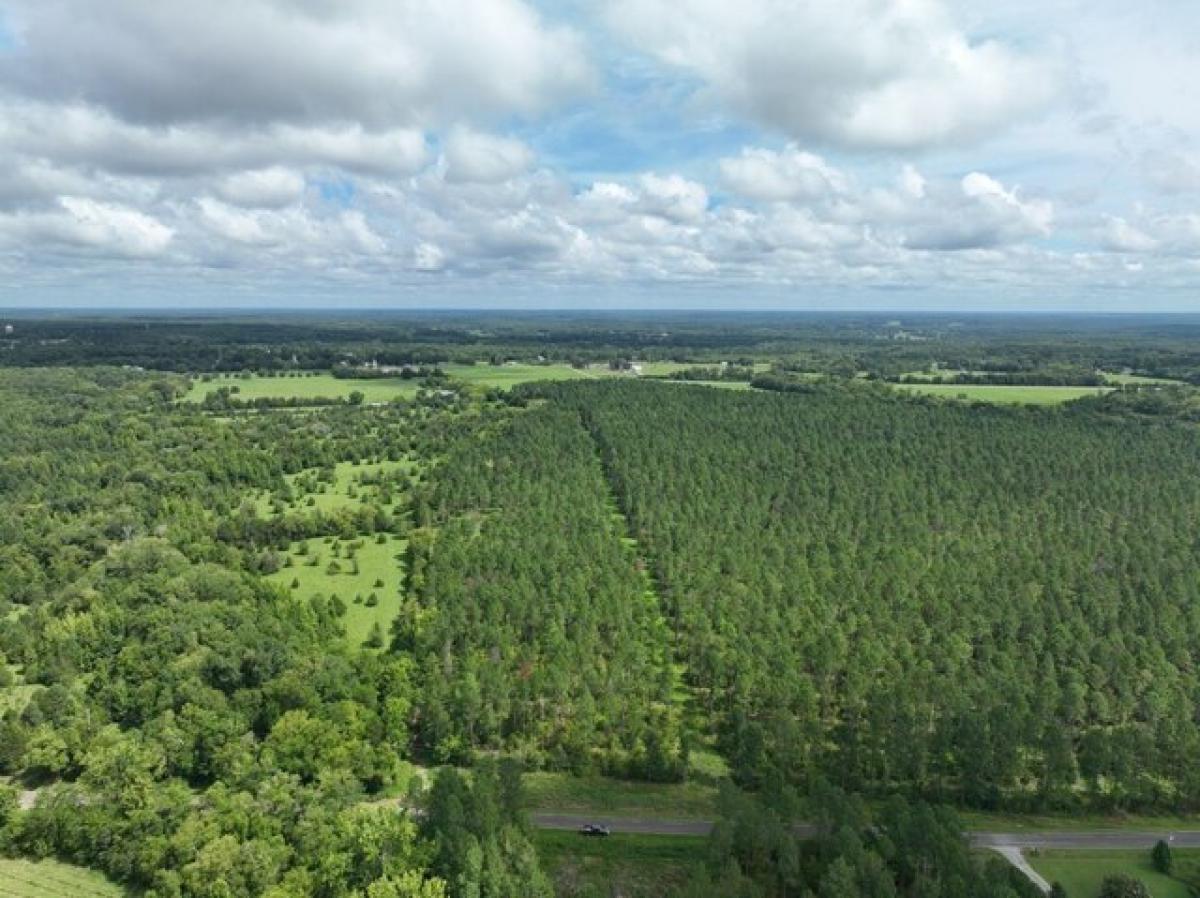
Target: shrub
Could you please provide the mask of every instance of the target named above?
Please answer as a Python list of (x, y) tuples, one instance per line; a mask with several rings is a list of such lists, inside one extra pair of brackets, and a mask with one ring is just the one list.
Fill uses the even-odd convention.
[(1104, 878), (1101, 888), (1099, 898), (1151, 898), (1151, 894), (1147, 886), (1139, 880), (1126, 874), (1112, 874)]
[(1167, 842), (1160, 839), (1156, 843), (1152, 850), (1152, 861), (1155, 869), (1164, 874), (1169, 875), (1172, 873), (1173, 861), (1170, 848)]

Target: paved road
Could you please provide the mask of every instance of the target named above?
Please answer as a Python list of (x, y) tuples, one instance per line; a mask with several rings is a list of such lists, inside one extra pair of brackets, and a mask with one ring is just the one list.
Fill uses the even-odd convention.
[(1023, 849), (1149, 849), (1160, 839), (1166, 839), (1173, 847), (1186, 848), (1200, 847), (1200, 830), (1152, 831), (1110, 830), (1090, 832), (1023, 832), (1019, 833), (969, 832), (970, 839), (976, 846), (990, 848), (1015, 847)]
[(1045, 894), (1050, 894), (1053, 885), (1043, 877), (1030, 865), (1025, 857), (1021, 848), (1017, 847), (997, 847), (992, 849), (998, 853), (1027, 878), (1041, 891)]
[[(971, 831), (969, 836), (973, 844), (981, 848), (1054, 849), (1150, 849), (1159, 839), (1168, 838), (1173, 847), (1190, 848), (1200, 847), (1200, 830), (1160, 831), (1105, 830), (1092, 832), (1026, 831), (1011, 833), (984, 831)], [(535, 827), (544, 829), (573, 830), (590, 823), (607, 825), (615, 832), (647, 834), (704, 836), (711, 832), (713, 824), (707, 820), (642, 817), (614, 817), (601, 815), (534, 813), (530, 816)], [(801, 825), (797, 828), (801, 835), (812, 835), (815, 831), (811, 826)]]
[(596, 824), (609, 826), (613, 832), (683, 836), (707, 836), (714, 826), (711, 821), (682, 819), (615, 817), (572, 814), (532, 813), (530, 818), (535, 828), (557, 830), (576, 830), (587, 824)]
[[(968, 836), (974, 846), (996, 851), (1032, 881), (1044, 893), (1050, 892), (1050, 884), (1031, 867), (1023, 852), (1036, 849), (1149, 849), (1160, 839), (1166, 838), (1174, 847), (1200, 848), (1200, 830), (1160, 831), (1109, 830), (1089, 832), (1068, 832), (1060, 831), (1011, 833), (980, 831), (969, 831)], [(705, 820), (640, 817), (616, 817), (570, 814), (535, 813), (530, 816), (535, 827), (558, 830), (576, 830), (587, 824), (607, 825), (613, 833), (629, 833), (680, 836), (705, 836), (712, 830), (713, 822)], [(796, 827), (799, 835), (808, 837), (816, 832), (812, 826), (801, 824)]]

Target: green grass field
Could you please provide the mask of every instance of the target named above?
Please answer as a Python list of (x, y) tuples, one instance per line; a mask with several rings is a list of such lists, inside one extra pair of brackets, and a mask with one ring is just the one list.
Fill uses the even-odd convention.
[(566, 364), (541, 365), (535, 364), (513, 364), (495, 365), (481, 363), (474, 365), (463, 365), (453, 364), (441, 366), (442, 370), (453, 379), (469, 384), (484, 387), (508, 388), (519, 384), (544, 380), (569, 380), (592, 379), (606, 375), (607, 371), (596, 368), (578, 369)]
[(747, 391), (752, 389), (751, 383), (744, 381), (734, 381), (730, 380), (722, 381), (688, 381), (668, 380), (667, 383), (672, 383), (685, 384), (695, 386), (702, 386), (739, 391)]
[(897, 384), (895, 389), (937, 396), (1005, 404), (1055, 405), (1085, 396), (1108, 392), (1107, 388), (1098, 387), (973, 385), (940, 384)]
[(558, 898), (608, 898), (614, 894), (630, 898), (657, 898), (670, 888), (683, 885), (703, 867), (708, 841), (702, 837), (658, 836), (615, 833), (607, 838), (587, 837), (574, 832), (554, 831), (536, 831), (535, 842), (543, 868), (552, 876)]
[(238, 387), (237, 398), (246, 402), (260, 398), (283, 399), (347, 398), (354, 390), (363, 393), (367, 403), (385, 402), (415, 396), (419, 387), (419, 381), (415, 379), (390, 378), (368, 379), (340, 379), (328, 374), (305, 374), (300, 376), (252, 377), (218, 376), (210, 381), (195, 379), (181, 401), (201, 403), (207, 394), (223, 387)]
[[(380, 497), (380, 487), (376, 484), (368, 484), (363, 481), (398, 473), (415, 474), (416, 464), (408, 460), (361, 463), (345, 462), (335, 465), (331, 482), (317, 480), (317, 470), (312, 470), (284, 476), (293, 494), (290, 502), (265, 490), (255, 495), (255, 508), (261, 516), (269, 516), (275, 513), (275, 499), (279, 498), (285, 513), (311, 511), (331, 512)], [(404, 495), (398, 490), (393, 490), (393, 506), (402, 501)]]
[(1164, 378), (1149, 377), (1140, 375), (1130, 374), (1111, 373), (1105, 372), (1104, 376), (1106, 381), (1110, 383), (1122, 385), (1134, 384), (1141, 385), (1161, 385), (1178, 384), (1182, 383), (1181, 381)]
[(716, 787), (701, 783), (659, 784), (619, 780), (603, 777), (577, 777), (570, 774), (549, 772), (534, 772), (525, 774), (523, 780), (528, 808), (532, 811), (544, 810), (568, 813), (579, 812), (608, 816), (651, 816), (661, 818), (712, 819), (715, 813)]
[(96, 872), (50, 860), (35, 862), (23, 860), (0, 859), (0, 898), (124, 898), (128, 893), (122, 888)]
[[(614, 371), (603, 365), (592, 365), (581, 369), (565, 364), (545, 364), (507, 363), (499, 366), (482, 363), (474, 365), (461, 365), (453, 364), (441, 366), (443, 371), (454, 379), (477, 386), (506, 388), (523, 383), (548, 380), (573, 380), (596, 379), (608, 377), (634, 377), (633, 373), (625, 371)], [(644, 362), (639, 364), (638, 377), (661, 377), (689, 367), (685, 364), (672, 362)]]
[[(1047, 850), (1035, 855), (1030, 852), (1026, 856), (1031, 865), (1047, 880), (1061, 883), (1070, 898), (1097, 898), (1104, 877), (1109, 874), (1126, 873), (1143, 881), (1148, 887), (1153, 898), (1189, 898), (1190, 892), (1186, 884), (1180, 880), (1158, 873), (1151, 864), (1149, 851), (1077, 850)], [(1191, 856), (1200, 854), (1200, 850), (1193, 851), (1179, 850), (1175, 852), (1177, 865)]]
[[(362, 392), (366, 403), (384, 402), (415, 396), (420, 386), (420, 380), (395, 377), (372, 379), (341, 379), (326, 373), (301, 372), (298, 376), (261, 377), (256, 375), (245, 378), (233, 375), (219, 375), (208, 381), (196, 378), (181, 401), (201, 403), (207, 394), (223, 387), (238, 387), (237, 398), (248, 401), (260, 398), (283, 399), (347, 398), (354, 391)], [(524, 383), (546, 380), (574, 380), (633, 375), (628, 372), (613, 371), (601, 364), (578, 369), (566, 364), (539, 364), (517, 363), (498, 365), (480, 363), (475, 365), (451, 364), (439, 366), (448, 376), (460, 382), (487, 388), (494, 387), (507, 388)], [(641, 376), (663, 376), (690, 366), (673, 362), (648, 362), (641, 364)]]
[[(346, 557), (349, 544), (323, 538), (316, 538), (292, 545), (288, 555), (292, 562), (292, 567), (285, 566), (267, 578), (303, 598), (316, 594), (328, 595), (337, 594), (348, 606), (343, 622), (346, 632), (346, 641), (353, 646), (362, 646), (375, 623), (379, 623), (386, 640), (392, 622), (399, 610), (404, 579), (404, 563), (395, 556), (403, 555), (407, 545), (405, 540), (388, 535), (384, 543), (378, 544), (374, 536), (364, 536), (355, 542), (361, 542), (353, 560)], [(372, 607), (366, 603), (374, 592), (379, 603)], [(331, 573), (328, 566), (335, 563), (341, 571)], [(301, 544), (305, 546), (306, 554), (299, 554)], [(353, 572), (355, 560), (358, 565), (358, 573)], [(334, 556), (334, 546), (338, 546), (338, 557)], [(356, 596), (362, 596), (363, 602), (355, 602)], [(317, 565), (308, 563), (315, 558)]]

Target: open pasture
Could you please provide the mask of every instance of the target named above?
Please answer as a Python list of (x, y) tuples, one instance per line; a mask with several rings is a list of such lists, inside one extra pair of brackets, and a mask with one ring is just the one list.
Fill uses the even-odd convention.
[(289, 492), (275, 494), (265, 491), (258, 493), (255, 498), (255, 506), (260, 515), (267, 516), (277, 513), (313, 511), (331, 512), (354, 507), (366, 501), (379, 501), (391, 498), (381, 503), (388, 508), (399, 512), (398, 504), (403, 498), (403, 492), (397, 488), (387, 488), (398, 474), (413, 474), (416, 469), (415, 463), (405, 460), (363, 463), (343, 462), (334, 466), (332, 479), (322, 479), (320, 470), (314, 469), (285, 476)]
[(353, 391), (362, 392), (366, 403), (386, 402), (415, 396), (419, 387), (419, 380), (396, 377), (369, 379), (336, 378), (326, 373), (297, 372), (294, 376), (290, 373), (273, 376), (249, 376), (231, 375), (217, 376), (211, 380), (195, 379), (181, 401), (199, 403), (203, 402), (206, 395), (223, 387), (237, 388), (236, 398), (242, 401), (251, 401), (262, 398), (303, 400), (348, 398)]
[(352, 542), (344, 542), (331, 538), (315, 538), (291, 544), (284, 567), (268, 578), (304, 599), (316, 593), (327, 596), (336, 594), (348, 607), (343, 620), (348, 644), (357, 647), (366, 641), (374, 625), (378, 622), (386, 640), (392, 622), (399, 610), (404, 581), (404, 553), (408, 543), (385, 533), (380, 543), (377, 536), (364, 536)]
[(451, 378), (467, 383), (481, 386), (506, 388), (523, 383), (551, 380), (582, 380), (612, 377), (662, 377), (692, 366), (674, 362), (637, 362), (637, 372), (610, 369), (607, 365), (596, 364), (581, 368), (562, 363), (546, 364), (510, 363), (495, 365), (484, 363), (473, 365), (451, 364), (440, 367)]
[[(201, 403), (207, 394), (223, 387), (237, 388), (236, 398), (246, 402), (261, 398), (305, 400), (347, 398), (355, 391), (363, 393), (365, 403), (377, 403), (415, 396), (422, 383), (420, 378), (387, 377), (366, 379), (338, 378), (327, 373), (308, 372), (287, 372), (272, 376), (225, 374), (207, 380), (196, 378), (181, 401)], [(496, 365), (481, 362), (477, 364), (448, 364), (437, 366), (449, 377), (459, 382), (486, 388), (506, 388), (535, 381), (595, 379), (605, 377), (664, 376), (690, 366), (673, 362), (639, 362), (639, 372), (615, 371), (604, 365), (592, 365), (585, 368), (577, 368), (565, 363), (544, 364), (512, 363)]]
[(1102, 394), (1109, 389), (1099, 387), (1047, 386), (966, 385), (951, 384), (898, 384), (895, 389), (947, 398), (1007, 404), (1056, 405), (1085, 396)]

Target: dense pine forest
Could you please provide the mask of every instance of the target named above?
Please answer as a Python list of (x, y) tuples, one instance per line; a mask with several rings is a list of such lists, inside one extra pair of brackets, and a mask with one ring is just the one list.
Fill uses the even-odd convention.
[(976, 407), (897, 397), (865, 387), (829, 387), (781, 396), (620, 383), (539, 388), (554, 404), (575, 407), (589, 424), (633, 533), (651, 557), (690, 683), (715, 721), (738, 780), (751, 785), (823, 775), (850, 789), (897, 789), (978, 806), (1071, 804), (1087, 796), (1103, 804), (1196, 803), (1200, 794), (1194, 768), (1179, 763), (1199, 749), (1195, 653), (1200, 635), (1195, 520), (1200, 511), (1200, 436), (1191, 425), (1113, 423), (1092, 414)]
[(412, 566), (420, 575), (412, 618), (400, 621), (400, 647), (415, 652), (423, 688), (420, 704), (421, 736), (440, 760), (451, 760), (474, 748), (516, 749), (536, 763), (578, 768), (590, 766), (594, 755), (606, 770), (639, 778), (680, 778), (684, 766), (678, 715), (672, 707), (673, 673), (669, 631), (630, 550), (622, 542), (623, 526), (613, 508), (595, 446), (574, 410), (550, 406), (520, 415), (474, 440), (460, 442), (445, 461), (432, 498), (435, 539), (410, 543), (419, 553)]
[[(1046, 364), (1011, 349), (1051, 343), (1019, 328), (998, 344), (982, 325), (960, 341), (960, 359), (900, 339), (873, 351), (877, 372), (858, 366), (868, 338), (845, 323), (823, 326), (822, 373), (802, 370), (805, 336), (768, 355), (778, 324), (751, 322), (735, 333), (594, 330), (552, 321), (527, 342), (496, 326), (488, 336), (503, 358), (555, 346), (600, 369), (546, 368), (579, 379), (510, 386), (437, 373), (454, 321), (390, 350), (395, 358), (430, 358), (401, 392), (335, 400), (299, 393), (242, 403), (211, 401), (188, 375), (104, 366), (106, 352), (77, 368), (25, 367), (64, 342), (25, 345), (19, 366), (0, 369), (0, 854), (60, 860), (96, 869), (145, 898), (497, 898), (595, 894), (555, 883), (538, 853), (521, 783), (533, 770), (654, 784), (721, 783), (704, 864), (668, 891), (680, 895), (1027, 898), (1033, 886), (1012, 868), (971, 853), (953, 810), (1193, 812), (1200, 804), (1200, 673), (1199, 435), (1192, 389), (1149, 378), (1055, 407), (1010, 407), (901, 394), (885, 381), (929, 366), (1011, 373), (1013, 388), (1099, 377), (1077, 344)], [(354, 391), (357, 370), (341, 364), (370, 334), (295, 330)], [(1183, 347), (1108, 336), (1102, 352), (1172, 359), (1181, 380), (1190, 377)], [(635, 376), (629, 358), (677, 358), (663, 380)], [(248, 352), (279, 358), (268, 327)], [(141, 346), (136, 327), (111, 345)]]

